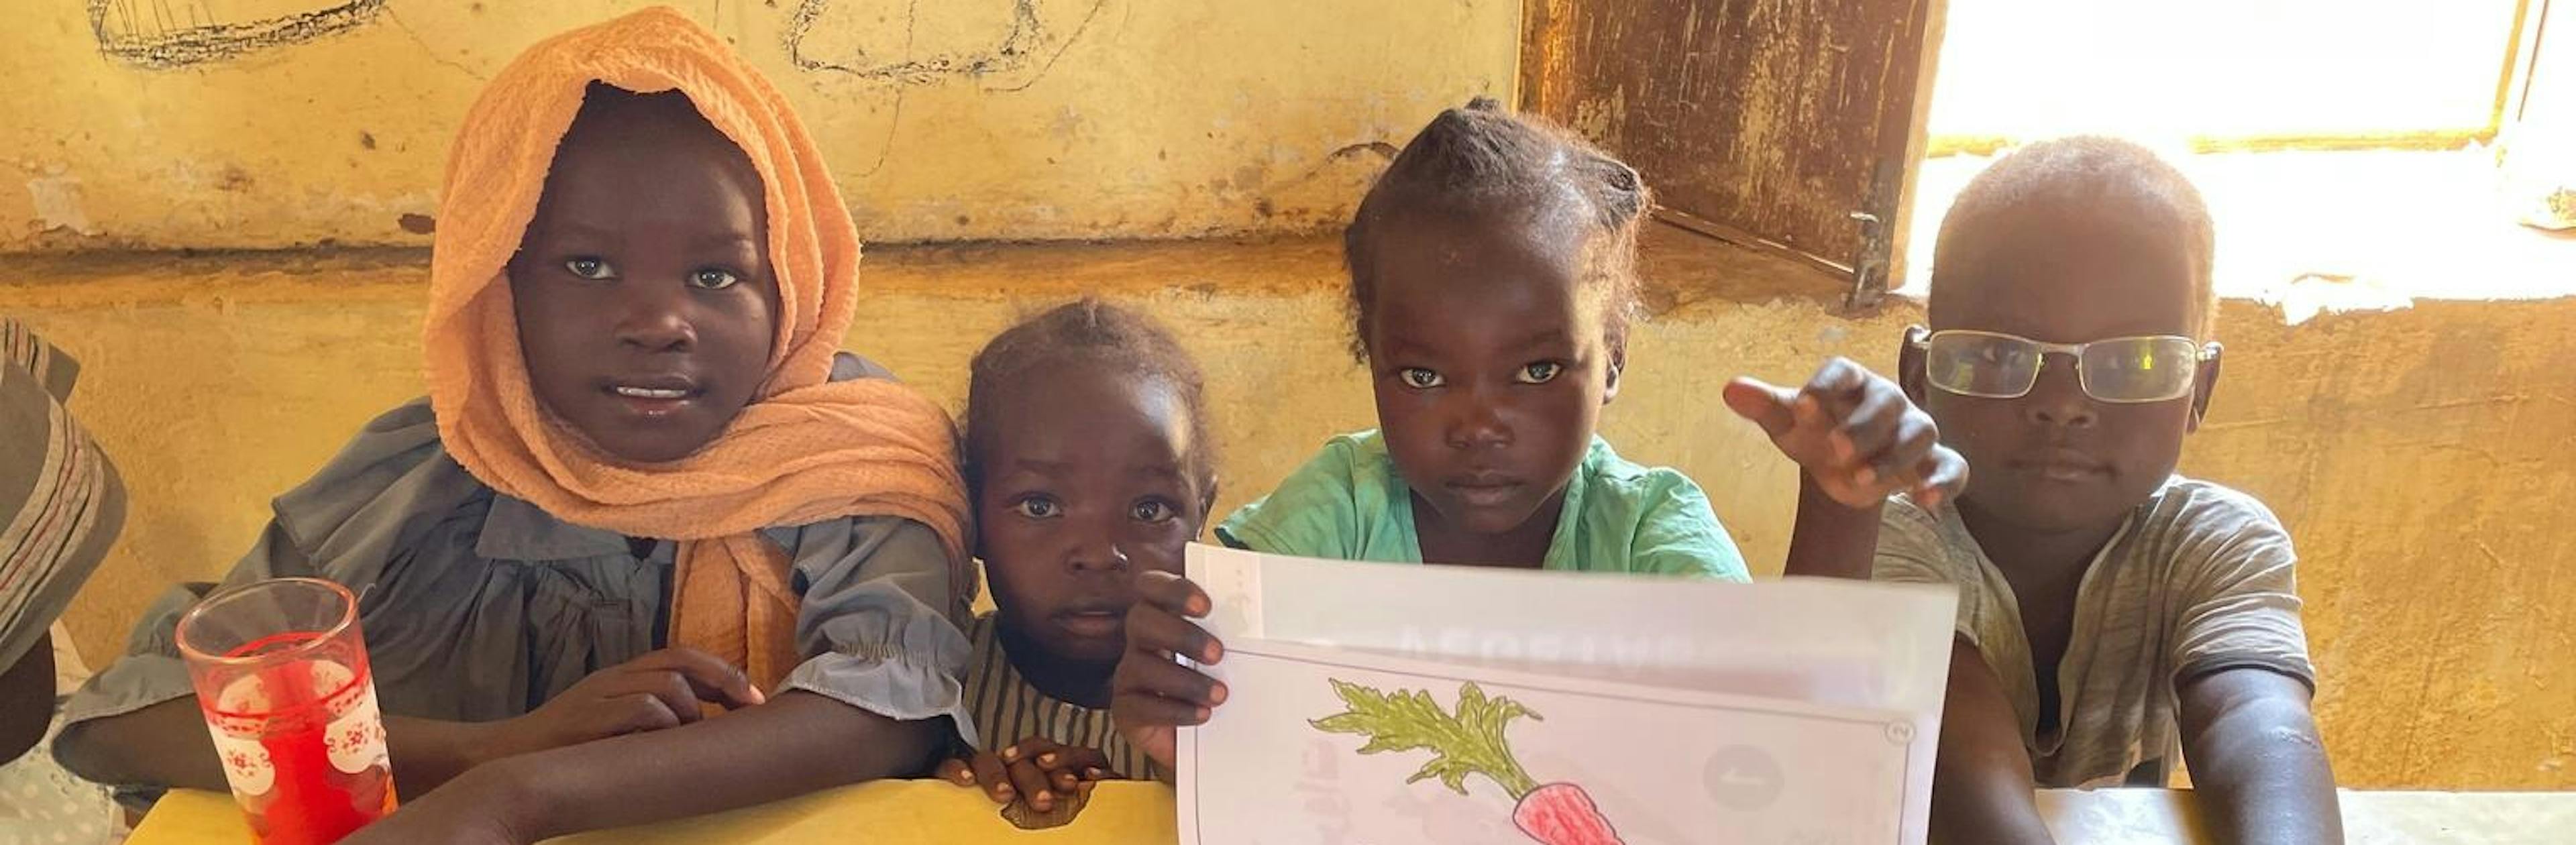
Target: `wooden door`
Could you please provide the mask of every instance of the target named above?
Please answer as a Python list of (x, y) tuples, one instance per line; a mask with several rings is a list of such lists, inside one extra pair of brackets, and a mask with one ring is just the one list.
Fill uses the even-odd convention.
[(1575, 128), (1639, 168), (1657, 194), (1659, 218), (1696, 231), (1794, 257), (1851, 285), (1850, 306), (1873, 306), (1888, 288), (1903, 238), (1913, 164), (1919, 158), (1942, 0), (1530, 0), (1521, 69), (1521, 106)]

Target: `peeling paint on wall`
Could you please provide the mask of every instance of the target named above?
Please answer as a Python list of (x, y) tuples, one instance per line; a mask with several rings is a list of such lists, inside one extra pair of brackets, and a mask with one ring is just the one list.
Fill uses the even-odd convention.
[(85, 212), (82, 204), (79, 178), (65, 174), (53, 174), (30, 179), (26, 184), (34, 206), (36, 221), (42, 230), (63, 230), (86, 236), (98, 235), (99, 231)]

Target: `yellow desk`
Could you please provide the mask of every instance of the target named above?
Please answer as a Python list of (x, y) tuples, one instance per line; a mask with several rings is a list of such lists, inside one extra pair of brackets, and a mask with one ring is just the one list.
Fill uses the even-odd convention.
[[(877, 782), (828, 791), (751, 808), (645, 827), (598, 832), (555, 840), (556, 845), (676, 845), (680, 843), (769, 843), (864, 842), (870, 845), (942, 845), (990, 841), (1058, 844), (1177, 842), (1178, 835), (1171, 788), (1155, 782), (1101, 783), (1075, 823), (1048, 830), (1023, 832), (998, 816), (999, 807), (976, 791), (933, 780)], [(248, 842), (247, 825), (228, 794), (181, 790), (166, 795), (127, 840), (128, 845), (229, 845)]]
[[(1177, 840), (1172, 791), (1158, 783), (1103, 783), (1076, 823), (1048, 831), (1021, 832), (998, 817), (996, 807), (977, 793), (938, 781), (896, 781), (860, 785), (753, 808), (643, 828), (602, 832), (558, 840), (565, 845), (689, 843), (788, 843), (862, 841), (875, 845), (1000, 841), (1038, 843), (1153, 843)], [(2474, 843), (2478, 845), (2565, 845), (2576, 840), (2576, 793), (2345, 792), (2340, 795), (2351, 845)], [(2039, 803), (2061, 843), (2089, 845), (2203, 842), (2189, 791), (2127, 789), (2092, 791), (2042, 791)], [(246, 842), (248, 832), (228, 795), (178, 790), (164, 799), (128, 840), (129, 845), (198, 845)]]

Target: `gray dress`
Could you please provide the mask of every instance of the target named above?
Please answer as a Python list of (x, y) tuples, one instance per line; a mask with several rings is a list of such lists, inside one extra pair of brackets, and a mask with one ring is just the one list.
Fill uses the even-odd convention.
[[(573, 525), (479, 483), (443, 450), (429, 403), (420, 399), (377, 418), (314, 478), (274, 501), (274, 517), (255, 547), (225, 576), (224, 585), (282, 576), (318, 576), (339, 582), (359, 594), (360, 620), (384, 713), (455, 721), (488, 721), (524, 714), (594, 672), (663, 646), (674, 545), (664, 540), (639, 560), (618, 533)], [(796, 632), (806, 658), (782, 683), (901, 721), (947, 716), (966, 726), (959, 680), (970, 649), (960, 627), (967, 597), (954, 594), (947, 555), (934, 531), (908, 519), (863, 516), (763, 531), (789, 553), (802, 601)], [(192, 694), (172, 633), (179, 615), (217, 585), (178, 585), (154, 604), (132, 632), (124, 655), (77, 692), (65, 709), (69, 723), (113, 716)]]

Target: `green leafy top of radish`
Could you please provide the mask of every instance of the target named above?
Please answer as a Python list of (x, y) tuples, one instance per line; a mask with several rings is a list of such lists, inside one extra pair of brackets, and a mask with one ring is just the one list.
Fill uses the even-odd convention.
[(1517, 802), (1538, 786), (1513, 756), (1504, 733), (1510, 720), (1523, 716), (1540, 722), (1544, 717), (1508, 697), (1488, 697), (1474, 682), (1466, 682), (1460, 690), (1455, 714), (1446, 711), (1425, 691), (1398, 690), (1390, 696), (1373, 688), (1333, 679), (1331, 683), (1348, 710), (1309, 723), (1323, 732), (1364, 735), (1369, 739), (1358, 751), (1362, 754), (1415, 750), (1430, 750), (1435, 757), (1407, 780), (1408, 784), (1435, 777), (1457, 794), (1468, 794), (1463, 781), (1471, 774), (1483, 775), (1504, 789)]

